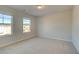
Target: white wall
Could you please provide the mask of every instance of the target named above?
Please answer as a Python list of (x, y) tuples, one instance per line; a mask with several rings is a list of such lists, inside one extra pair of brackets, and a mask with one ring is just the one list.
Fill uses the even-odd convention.
[(79, 53), (79, 6), (74, 6), (73, 11), (73, 16), (72, 29), (72, 38), (74, 45), (78, 51)]
[[(36, 36), (36, 20), (34, 16), (27, 15), (27, 14), (21, 11), (18, 11), (14, 9), (2, 6), (0, 6), (0, 13), (6, 13), (12, 15), (13, 15), (13, 34), (9, 36), (4, 36), (0, 37), (0, 47), (8, 44), (16, 42), (22, 40), (30, 38)], [(31, 18), (32, 24), (32, 28), (31, 29), (33, 30), (29, 33), (23, 33), (22, 30), (22, 18), (25, 16)]]
[(72, 37), (72, 11), (63, 11), (65, 12), (61, 12), (53, 14), (52, 14), (45, 16), (39, 17), (38, 20), (38, 27), (37, 25), (38, 29), (38, 36), (46, 38), (55, 39), (63, 40), (67, 41), (71, 41)]

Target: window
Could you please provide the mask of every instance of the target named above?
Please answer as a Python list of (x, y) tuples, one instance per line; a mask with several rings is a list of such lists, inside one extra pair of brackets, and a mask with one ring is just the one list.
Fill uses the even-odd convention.
[(1, 14), (0, 15), (0, 35), (12, 34), (11, 33), (11, 26), (12, 20), (12, 16)]
[(31, 20), (28, 18), (24, 18), (23, 21), (23, 32), (31, 32)]

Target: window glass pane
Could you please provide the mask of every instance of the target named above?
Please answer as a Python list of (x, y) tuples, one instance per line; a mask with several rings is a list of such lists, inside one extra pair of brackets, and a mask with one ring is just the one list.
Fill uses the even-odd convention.
[(2, 24), (0, 24), (0, 35), (12, 34), (11, 33), (11, 24), (12, 16), (1, 14), (0, 15), (0, 23), (4, 23)]
[(30, 32), (31, 30), (30, 29), (30, 25), (23, 25), (23, 32)]
[(2, 35), (4, 31), (3, 27), (4, 26), (0, 24), (0, 35)]
[(3, 18), (3, 14), (0, 14), (0, 18)]
[(0, 23), (3, 23), (3, 19), (1, 17), (0, 19)]
[(7, 34), (11, 34), (11, 25), (3, 25), (4, 29), (3, 27), (4, 31), (3, 33), (4, 35)]
[(27, 19), (24, 19), (23, 22), (23, 24), (31, 24), (31, 21)]
[(0, 23), (3, 23), (3, 16), (4, 15), (0, 14)]
[(30, 20), (26, 18), (27, 19), (23, 19), (23, 32), (30, 32), (31, 31), (30, 27), (31, 29), (31, 20)]
[(4, 18), (4, 24), (11, 24), (11, 19), (9, 18)]
[(12, 17), (7, 15), (4, 15), (4, 24), (11, 24), (11, 21)]
[(8, 15), (3, 15), (4, 19), (8, 18), (11, 19), (13, 17)]

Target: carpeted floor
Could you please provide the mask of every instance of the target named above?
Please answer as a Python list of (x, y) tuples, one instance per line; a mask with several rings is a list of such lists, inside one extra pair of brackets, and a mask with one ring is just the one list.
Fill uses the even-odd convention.
[(8, 54), (17, 54), (15, 53), (20, 54), (72, 54), (77, 53), (76, 49), (75, 48), (71, 42), (68, 42), (60, 40), (50, 39), (38, 38), (34, 38), (32, 39), (26, 40), (12, 45), (6, 46), (8, 47), (2, 48), (0, 49), (0, 53), (5, 54), (3, 53)]

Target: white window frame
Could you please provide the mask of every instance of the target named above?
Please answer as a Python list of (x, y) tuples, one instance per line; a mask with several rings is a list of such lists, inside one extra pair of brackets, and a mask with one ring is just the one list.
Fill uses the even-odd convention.
[[(9, 36), (13, 34), (13, 15), (8, 14), (4, 13), (0, 13), (1, 14), (5, 15), (12, 16), (11, 23), (11, 34), (0, 35), (0, 37), (5, 36)], [(5, 25), (4, 22), (3, 25)]]
[(23, 20), (26, 19), (26, 20), (30, 20), (30, 31), (28, 32), (24, 32), (23, 27), (23, 26), (24, 25), (22, 20), (22, 32), (24, 33), (28, 33), (32, 31), (31, 28), (32, 22), (30, 18), (24, 17)]

